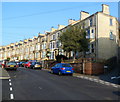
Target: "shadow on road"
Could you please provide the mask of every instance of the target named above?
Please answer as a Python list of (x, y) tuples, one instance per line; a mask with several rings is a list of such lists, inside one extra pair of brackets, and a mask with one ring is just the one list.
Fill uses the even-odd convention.
[(120, 96), (120, 91), (113, 91), (113, 95), (114, 94), (118, 96)]
[(99, 78), (99, 79), (112, 83), (120, 85), (120, 78), (117, 77), (120, 76), (120, 66), (118, 66), (112, 70), (111, 71), (104, 74), (98, 76)]

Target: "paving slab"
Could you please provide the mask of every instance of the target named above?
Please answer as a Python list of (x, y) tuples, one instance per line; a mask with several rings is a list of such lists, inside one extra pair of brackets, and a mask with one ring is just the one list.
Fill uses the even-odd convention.
[(10, 77), (8, 73), (4, 68), (0, 68), (0, 79), (9, 79)]

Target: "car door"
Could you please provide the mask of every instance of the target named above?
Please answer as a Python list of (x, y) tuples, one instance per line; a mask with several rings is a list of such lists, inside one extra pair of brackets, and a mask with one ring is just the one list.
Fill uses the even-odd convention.
[(53, 66), (52, 69), (55, 74), (56, 72), (56, 68), (57, 64)]
[(57, 64), (56, 69), (56, 73), (59, 73), (60, 68), (60, 64)]

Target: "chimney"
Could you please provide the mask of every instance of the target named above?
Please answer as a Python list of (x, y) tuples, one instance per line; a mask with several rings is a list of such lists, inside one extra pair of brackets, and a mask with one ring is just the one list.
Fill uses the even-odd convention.
[(103, 4), (102, 5), (102, 12), (106, 14), (110, 15), (109, 9), (109, 5)]
[(88, 12), (82, 11), (80, 13), (80, 20), (82, 20), (90, 16), (90, 14)]
[(53, 27), (51, 27), (51, 32), (54, 32), (56, 29)]
[(68, 21), (68, 25), (73, 23), (76, 22), (74, 19), (69, 19)]
[(64, 25), (59, 25), (58, 23), (58, 30), (59, 30), (65, 27)]

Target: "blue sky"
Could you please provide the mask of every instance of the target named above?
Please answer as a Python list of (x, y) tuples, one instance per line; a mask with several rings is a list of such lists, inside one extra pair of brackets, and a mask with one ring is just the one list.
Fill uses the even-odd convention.
[(57, 24), (66, 25), (68, 24), (68, 19), (72, 19), (79, 20), (80, 16), (80, 12), (81, 10), (89, 12), (91, 14), (95, 13), (95, 12), (103, 10), (101, 4), (108, 4), (110, 7), (110, 14), (113, 16), (118, 17), (118, 3), (116, 2), (75, 2), (3, 2), (2, 5), (2, 32), (0, 29), (0, 36), (2, 33), (2, 45), (9, 45), (7, 44), (18, 42), (25, 39), (32, 38), (33, 36), (37, 36), (39, 32), (42, 33), (44, 33), (44, 31), (50, 31), (51, 27), (57, 28)]

